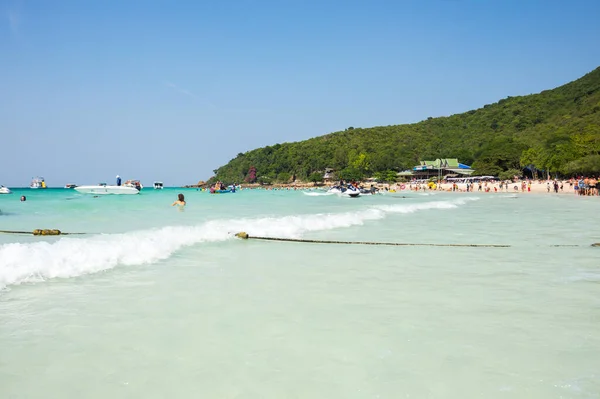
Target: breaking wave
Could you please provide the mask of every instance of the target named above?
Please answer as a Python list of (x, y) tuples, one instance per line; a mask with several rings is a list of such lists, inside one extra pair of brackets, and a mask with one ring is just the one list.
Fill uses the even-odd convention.
[(76, 238), (64, 237), (54, 242), (16, 243), (0, 245), (0, 289), (20, 283), (41, 281), (52, 278), (68, 278), (110, 269), (120, 265), (140, 265), (153, 263), (168, 258), (177, 251), (185, 247), (206, 242), (217, 242), (232, 239), (232, 233), (243, 231), (255, 236), (265, 236), (289, 238), (298, 238), (307, 232), (328, 230), (360, 225), (367, 221), (381, 219), (391, 213), (409, 213), (433, 209), (451, 209), (477, 198), (466, 198), (450, 201), (436, 201), (424, 203), (376, 206), (357, 211), (331, 214), (290, 215), (281, 217), (210, 221), (197, 226), (170, 226), (157, 229)]

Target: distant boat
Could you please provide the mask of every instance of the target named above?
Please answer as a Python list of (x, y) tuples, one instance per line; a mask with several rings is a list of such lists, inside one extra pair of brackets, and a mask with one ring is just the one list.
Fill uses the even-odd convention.
[(43, 189), (47, 188), (45, 181), (43, 177), (36, 177), (34, 178), (33, 178), (30, 184), (30, 188), (33, 189), (37, 189), (41, 188)]
[(66, 184), (64, 188), (69, 189), (73, 189), (77, 187), (77, 185), (75, 184)]
[(123, 185), (121, 186), (101, 184), (99, 185), (78, 186), (74, 188), (77, 192), (84, 194), (107, 195), (111, 194), (118, 195), (132, 195), (139, 194), (139, 190), (137, 188)]
[(225, 188), (225, 186), (220, 186), (224, 188), (218, 189), (214, 188), (216, 187), (211, 187), (209, 191), (210, 191), (211, 194), (219, 194), (230, 193), (234, 193), (236, 192), (236, 188), (234, 185), (230, 185)]
[(163, 186), (163, 182), (157, 181), (155, 181), (154, 184), (154, 188), (155, 190), (159, 190), (160, 188), (160, 190), (164, 188)]
[(2, 185), (0, 185), (0, 194), (10, 194), (11, 192), (11, 190), (6, 187)]

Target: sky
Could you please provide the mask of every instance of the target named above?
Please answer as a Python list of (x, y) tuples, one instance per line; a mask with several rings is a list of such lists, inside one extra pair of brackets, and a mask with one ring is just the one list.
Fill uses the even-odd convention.
[(367, 127), (418, 122), (429, 117), (445, 116), (482, 107), (506, 97), (540, 92), (572, 81), (600, 66), (600, 1), (507, 0), (369, 1), (338, 0), (220, 1), (180, 0), (176, 2), (144, 0), (36, 1), (0, 0), (0, 184), (12, 187), (26, 187), (34, 176), (43, 176), (50, 187), (78, 184), (113, 183), (117, 173), (125, 179), (140, 179), (146, 186), (159, 179), (167, 186), (179, 186), (205, 180), (239, 153), (278, 143), (300, 141), (351, 127)]

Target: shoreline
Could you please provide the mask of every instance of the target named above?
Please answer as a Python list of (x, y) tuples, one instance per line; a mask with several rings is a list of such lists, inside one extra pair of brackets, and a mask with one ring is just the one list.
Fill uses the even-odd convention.
[[(500, 190), (500, 182), (483, 182), (480, 191), (478, 184), (474, 184), (472, 191), (468, 191), (469, 193), (490, 194), (542, 194), (565, 195), (578, 195), (573, 186), (568, 180), (558, 181), (559, 185), (562, 183), (563, 189), (555, 192), (553, 188), (553, 180), (536, 181), (532, 181), (530, 186), (526, 185), (524, 190), (521, 189), (523, 181), (519, 181), (510, 183), (508, 190), (504, 187)], [(405, 192), (413, 191), (418, 192), (438, 192), (467, 193), (466, 183), (456, 183), (457, 188), (453, 191), (453, 183), (448, 182), (439, 184), (436, 189), (431, 189), (425, 184), (407, 182), (403, 183), (399, 182), (395, 183), (378, 183), (364, 182), (360, 185), (368, 188), (371, 184), (380, 190), (388, 191)], [(336, 184), (332, 182), (318, 183), (296, 181), (292, 183), (276, 183), (265, 185), (257, 183), (251, 183), (241, 184), (242, 190), (247, 189), (282, 190), (297, 190), (328, 189)], [(182, 188), (205, 188), (202, 186), (194, 185), (182, 186)], [(550, 191), (548, 191), (548, 184), (550, 184)]]

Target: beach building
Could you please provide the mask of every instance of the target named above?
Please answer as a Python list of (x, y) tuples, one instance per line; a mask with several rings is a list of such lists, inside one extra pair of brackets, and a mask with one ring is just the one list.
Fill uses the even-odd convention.
[(323, 178), (325, 182), (331, 182), (334, 178), (334, 172), (335, 172), (333, 168), (326, 168), (324, 173)]
[(444, 178), (469, 177), (474, 171), (470, 166), (458, 162), (458, 159), (452, 158), (445, 158), (443, 159), (437, 159), (434, 161), (420, 161), (420, 164), (413, 167), (412, 169), (397, 173), (399, 177), (422, 179), (428, 179), (433, 177)]

